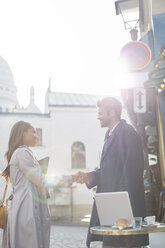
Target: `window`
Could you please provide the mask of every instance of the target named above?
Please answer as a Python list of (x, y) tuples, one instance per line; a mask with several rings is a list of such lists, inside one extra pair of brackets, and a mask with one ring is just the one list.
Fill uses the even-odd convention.
[(9, 108), (6, 108), (6, 112), (9, 112)]
[(79, 169), (86, 168), (86, 164), (85, 151), (85, 147), (83, 143), (81, 142), (77, 142), (73, 143), (71, 150), (72, 164), (72, 169)]
[(0, 112), (2, 112), (2, 107), (0, 107)]
[(36, 128), (36, 131), (38, 138), (36, 146), (42, 146), (42, 128)]

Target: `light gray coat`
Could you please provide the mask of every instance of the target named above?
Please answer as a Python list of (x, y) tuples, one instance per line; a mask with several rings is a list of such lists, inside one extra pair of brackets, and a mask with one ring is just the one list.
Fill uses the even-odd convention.
[(48, 208), (47, 204), (45, 187), (44, 182), (44, 176), (41, 171), (40, 165), (33, 155), (32, 151), (26, 146), (21, 146), (15, 150), (13, 154), (9, 163), (10, 167), (10, 177), (11, 183), (13, 190), (13, 196), (6, 220), (6, 223), (4, 231), (2, 248), (49, 248), (50, 228), (50, 217)]

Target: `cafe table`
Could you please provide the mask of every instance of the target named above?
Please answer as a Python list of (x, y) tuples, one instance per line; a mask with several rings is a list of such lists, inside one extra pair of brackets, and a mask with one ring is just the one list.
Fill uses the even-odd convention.
[(104, 226), (95, 226), (90, 228), (90, 232), (93, 234), (100, 235), (134, 235), (147, 234), (152, 233), (161, 232), (165, 231), (165, 223), (159, 223), (159, 225), (147, 226), (143, 226), (139, 229), (134, 229), (130, 227), (131, 228), (117, 229), (119, 228), (108, 226), (110, 227)]
[(90, 219), (91, 218), (83, 218), (82, 220), (81, 218), (81, 223), (84, 224), (89, 225)]
[(90, 228), (90, 232), (93, 234), (98, 235), (132, 235), (136, 235), (147, 234), (152, 233), (161, 232), (165, 231), (165, 223), (159, 223), (159, 224), (151, 226), (143, 226), (139, 229), (134, 229), (130, 227), (131, 228), (118, 229), (117, 227), (105, 226), (95, 226)]

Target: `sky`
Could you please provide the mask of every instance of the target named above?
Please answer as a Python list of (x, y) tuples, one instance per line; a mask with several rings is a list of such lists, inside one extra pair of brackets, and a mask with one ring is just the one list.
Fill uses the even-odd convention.
[(118, 61), (121, 49), (130, 39), (129, 31), (125, 30), (121, 16), (116, 16), (115, 11), (114, 0), (0, 0), (0, 54), (8, 63), (12, 71), (17, 89), (17, 95), (20, 106), (26, 107), (29, 103), (30, 93), (30, 87), (33, 85), (35, 89), (35, 102), (40, 109), (44, 112), (44, 103), (45, 93), (48, 87), (50, 77), (51, 79), (51, 90), (58, 92), (67, 92), (110, 95), (116, 93), (121, 84), (120, 71)]

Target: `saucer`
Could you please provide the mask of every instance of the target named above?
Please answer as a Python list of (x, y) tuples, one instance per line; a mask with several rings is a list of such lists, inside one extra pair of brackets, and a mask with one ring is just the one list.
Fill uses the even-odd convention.
[(155, 224), (148, 224), (146, 223), (141, 226), (143, 227), (155, 227), (160, 225), (160, 223), (158, 222), (153, 223)]

